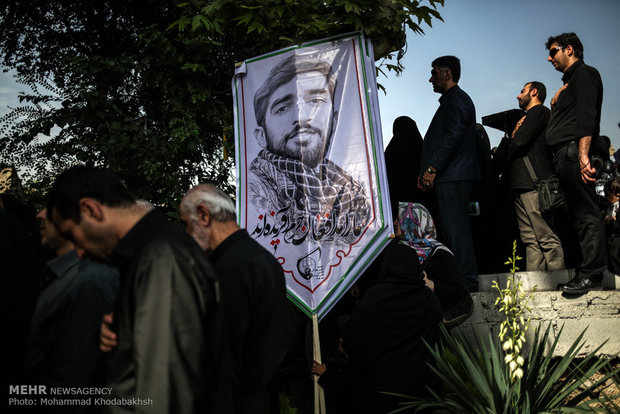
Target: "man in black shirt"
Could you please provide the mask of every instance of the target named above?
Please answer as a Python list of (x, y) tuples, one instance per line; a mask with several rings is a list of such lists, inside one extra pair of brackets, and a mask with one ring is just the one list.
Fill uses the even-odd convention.
[(534, 179), (530, 173), (526, 162), (528, 162), (535, 177), (542, 180), (547, 179), (554, 173), (544, 147), (545, 132), (550, 112), (543, 104), (546, 96), (546, 89), (543, 83), (535, 81), (526, 83), (517, 98), (520, 108), (528, 112), (518, 123), (511, 135), (504, 137), (495, 155), (505, 167), (505, 174), (509, 180), (509, 186), (513, 194), (516, 213), (521, 238), (526, 247), (526, 271), (555, 270), (564, 269), (564, 258), (562, 246), (559, 238), (551, 228), (541, 213), (539, 206), (539, 195), (534, 183)]
[(224, 306), (229, 345), (234, 366), (234, 379), (233, 398), (236, 414), (267, 414), (278, 411), (277, 393), (274, 388), (274, 381), (286, 347), (285, 327), (283, 321), (287, 307), (285, 278), (281, 266), (273, 255), (248, 235), (247, 231), (236, 224), (236, 210), (233, 202), (226, 194), (211, 184), (200, 184), (187, 192), (180, 205), (180, 216), (188, 232), (209, 255), (222, 287), (222, 302)]
[(569, 216), (577, 232), (582, 257), (572, 280), (558, 287), (566, 294), (580, 294), (596, 288), (600, 289), (604, 270), (607, 266), (607, 250), (604, 227), (598, 208), (594, 185), (596, 171), (590, 161), (590, 150), (592, 141), (598, 139), (600, 128), (600, 122), (603, 88), (601, 78), (597, 70), (583, 63), (583, 45), (575, 33), (565, 33), (548, 38), (545, 46), (549, 51), (548, 61), (559, 71), (564, 73), (563, 84), (551, 101), (551, 116), (548, 124), (546, 142), (551, 149), (554, 163), (567, 203)]

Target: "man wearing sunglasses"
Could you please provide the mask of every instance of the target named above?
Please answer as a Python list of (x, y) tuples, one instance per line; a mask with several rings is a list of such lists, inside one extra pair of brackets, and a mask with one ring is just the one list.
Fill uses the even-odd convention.
[(567, 202), (569, 218), (578, 234), (581, 253), (581, 261), (576, 268), (575, 275), (568, 283), (559, 285), (559, 289), (566, 294), (581, 294), (596, 289), (600, 289), (604, 270), (607, 266), (607, 251), (604, 226), (599, 213), (594, 187), (596, 170), (590, 163), (591, 148), (599, 136), (603, 88), (599, 71), (583, 62), (583, 46), (576, 33), (564, 33), (549, 38), (545, 46), (549, 52), (548, 61), (559, 71), (564, 73), (562, 78), (563, 84), (551, 101), (551, 114), (547, 129), (546, 143), (551, 149), (554, 165)]

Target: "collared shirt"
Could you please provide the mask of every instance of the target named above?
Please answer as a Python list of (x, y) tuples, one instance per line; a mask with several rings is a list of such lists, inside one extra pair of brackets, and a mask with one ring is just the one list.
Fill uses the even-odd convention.
[(599, 72), (594, 68), (585, 64), (582, 60), (578, 60), (566, 70), (562, 78), (563, 83), (567, 85), (566, 89), (561, 92), (552, 110), (547, 130), (546, 144), (551, 147), (588, 136), (597, 137), (600, 131), (600, 122), (603, 93), (603, 86)]
[(439, 99), (440, 105), (433, 118), (424, 139), (423, 144), (420, 168), (420, 177), (430, 165), (437, 169), (436, 183), (467, 180), (473, 181), (481, 178), (476, 152), (476, 117), (474, 104), (469, 96), (456, 84), (443, 94)]
[(26, 355), (27, 370), (29, 378), (37, 383), (53, 386), (89, 386), (95, 383), (95, 373), (101, 357), (99, 350), (98, 336), (99, 328), (103, 315), (112, 311), (114, 299), (118, 285), (118, 271), (108, 266), (88, 260), (79, 261), (75, 249), (47, 262), (53, 278), (40, 295), (31, 322)]

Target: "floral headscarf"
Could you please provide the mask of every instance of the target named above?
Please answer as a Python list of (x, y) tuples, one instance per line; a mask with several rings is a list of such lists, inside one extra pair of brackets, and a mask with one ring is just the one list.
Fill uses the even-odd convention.
[(416, 250), (421, 264), (425, 262), (431, 252), (435, 248), (442, 248), (449, 251), (443, 244), (436, 240), (437, 232), (432, 218), (428, 210), (422, 205), (417, 203), (399, 202), (399, 211), (398, 218), (404, 240), (400, 242)]

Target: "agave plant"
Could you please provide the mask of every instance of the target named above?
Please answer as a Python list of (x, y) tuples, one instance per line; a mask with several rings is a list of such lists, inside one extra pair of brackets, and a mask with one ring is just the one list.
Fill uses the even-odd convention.
[[(585, 343), (583, 339), (586, 331), (582, 331), (562, 357), (553, 357), (563, 329), (558, 332), (550, 346), (546, 347), (550, 337), (550, 323), (543, 330), (540, 325), (535, 329), (533, 341), (528, 355), (522, 355), (525, 338), (523, 334), (530, 321), (522, 316), (531, 295), (527, 297), (523, 294), (521, 282), (515, 278), (517, 256), (515, 242), (512, 258), (505, 263), (511, 265), (511, 273), (505, 290), (495, 285), (499, 292), (499, 298), (497, 304), (506, 317), (498, 337), (489, 334), (486, 341), (474, 335), (468, 337), (460, 330), (449, 332), (442, 326), (444, 340), (439, 344), (429, 348), (436, 362), (432, 368), (442, 383), (440, 389), (429, 389), (431, 397), (423, 398), (403, 397), (402, 407), (392, 412), (417, 412), (425, 410), (435, 413), (498, 413), (511, 414), (588, 412), (607, 413), (620, 413), (619, 395), (611, 396), (600, 395), (600, 388), (610, 377), (617, 385), (620, 374), (620, 368), (613, 366), (611, 360), (597, 358), (597, 353), (605, 343), (602, 344), (583, 358), (577, 358)], [(595, 373), (603, 373), (597, 380), (589, 381)]]
[[(573, 343), (563, 357), (553, 358), (562, 330), (557, 334), (550, 348), (544, 349), (550, 334), (550, 324), (542, 332), (539, 326), (535, 331), (531, 352), (524, 361), (522, 378), (514, 380), (509, 366), (505, 362), (506, 353), (497, 339), (490, 334), (487, 341), (468, 339), (460, 330), (449, 334), (444, 328), (444, 342), (431, 349), (435, 362), (434, 371), (441, 380), (442, 389), (430, 390), (431, 397), (423, 399), (406, 397), (401, 408), (393, 412), (430, 410), (436, 413), (525, 413), (576, 412), (619, 413), (620, 406), (613, 401), (614, 397), (600, 397), (598, 389), (611, 377), (617, 382), (620, 368), (612, 368), (610, 360), (596, 358), (596, 353), (603, 344), (580, 360), (576, 358), (584, 344), (585, 329)], [(597, 372), (604, 374), (594, 382), (587, 381)]]

